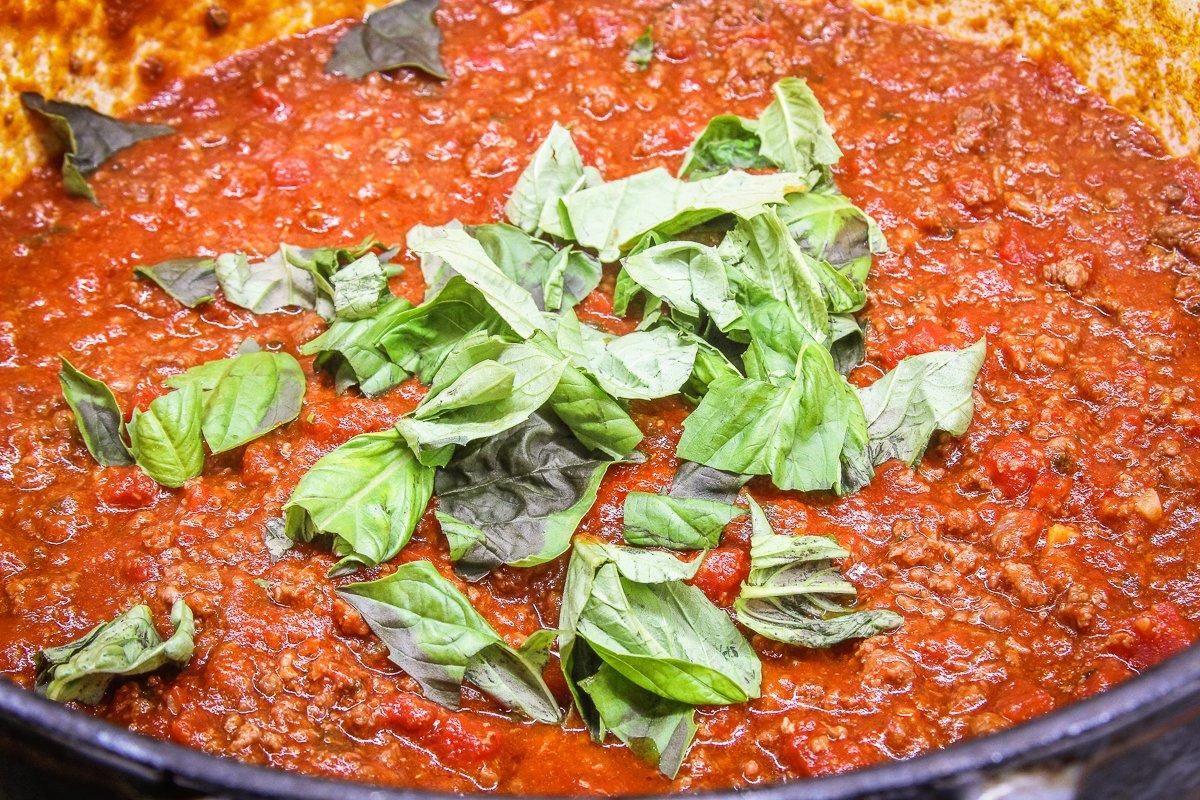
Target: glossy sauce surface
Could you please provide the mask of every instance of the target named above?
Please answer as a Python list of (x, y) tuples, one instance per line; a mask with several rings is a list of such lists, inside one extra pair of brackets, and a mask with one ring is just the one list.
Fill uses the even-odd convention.
[[(439, 16), (451, 80), (441, 85), (409, 73), (351, 83), (320, 70), (344, 24), (243, 54), (169, 89), (137, 115), (180, 130), (121, 154), (92, 180), (103, 208), (63, 197), (54, 169), (44, 168), (0, 207), (0, 673), (30, 686), (35, 655), (144, 600), (164, 627), (171, 601), (186, 596), (199, 623), (196, 655), (185, 669), (122, 682), (94, 712), (138, 731), (220, 754), (303, 772), (430, 789), (617, 794), (750, 784), (823, 774), (915, 754), (1020, 722), (1124, 679), (1191, 643), (1200, 617), (1197, 379), (1200, 375), (1200, 170), (1170, 157), (1145, 127), (1109, 109), (1061, 68), (876, 20), (848, 7), (737, 0), (710, 2), (444, 0)], [(777, 492), (761, 479), (748, 485), (781, 530), (834, 534), (854, 555), (845, 567), (865, 606), (892, 608), (907, 618), (900, 631), (818, 653), (753, 639), (764, 663), (764, 697), (743, 706), (701, 710), (696, 747), (672, 783), (617, 744), (593, 745), (575, 719), (566, 730), (512, 720), (470, 689), (457, 715), (422, 698), (324, 574), (334, 559), (318, 546), (301, 546), (272, 566), (261, 531), (319, 455), (360, 432), (383, 429), (421, 397), (413, 381), (376, 400), (334, 393), (326, 375), (312, 375), (301, 419), (239, 451), (208, 459), (203, 476), (177, 491), (161, 489), (134, 468), (99, 469), (86, 453), (57, 385), (57, 353), (112, 385), (126, 410), (154, 399), (167, 375), (232, 352), (245, 337), (291, 352), (322, 329), (314, 314), (255, 315), (219, 301), (191, 312), (131, 274), (133, 266), (187, 254), (354, 242), (369, 234), (398, 243), (414, 223), (494, 221), (519, 171), (554, 120), (570, 126), (584, 156), (610, 179), (659, 165), (674, 170), (685, 147), (715, 113), (758, 114), (775, 79), (805, 76), (824, 105), (845, 155), (836, 172), (841, 189), (880, 221), (892, 246), (870, 278), (868, 362), (853, 378), (867, 384), (904, 356), (989, 338), (972, 427), (962, 439), (937, 442), (917, 471), (889, 463), (869, 488), (845, 499)], [(624, 493), (669, 485), (685, 404), (635, 403), (648, 461), (613, 469), (581, 531), (617, 540)], [(513, 642), (556, 621), (565, 560), (529, 570), (503, 569), (464, 590), (482, 613)], [(748, 567), (748, 523), (735, 520), (696, 581), (718, 604), (729, 605)], [(429, 559), (450, 575), (445, 543), (430, 512), (398, 560)], [(626, 62), (629, 44), (650, 24), (659, 49), (645, 72)], [(584, 318), (611, 327), (611, 273), (583, 306)], [(412, 261), (392, 288), (416, 302), (423, 289)]]

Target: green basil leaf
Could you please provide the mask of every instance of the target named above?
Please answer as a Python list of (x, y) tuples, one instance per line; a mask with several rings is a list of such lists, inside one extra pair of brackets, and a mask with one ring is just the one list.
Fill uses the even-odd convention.
[(792, 378), (773, 382), (757, 379), (720, 379), (713, 384), (695, 411), (684, 421), (684, 433), (677, 448), (677, 456), (719, 469), (748, 475), (769, 474), (780, 489), (853, 491), (868, 482), (873, 474), (866, 451), (866, 421), (856, 393), (836, 371), (828, 352), (817, 345), (802, 345)]
[(602, 389), (591, 376), (568, 363), (563, 369), (558, 383), (548, 401), (548, 406), (582, 444), (589, 448), (603, 452), (614, 458), (623, 458), (632, 453), (642, 440), (643, 434), (623, 406)]
[(774, 99), (758, 118), (757, 133), (761, 141), (760, 153), (779, 168), (806, 176), (810, 186), (816, 185), (828, 176), (830, 167), (840, 159), (842, 154), (834, 139), (823, 110), (805, 81), (799, 78), (789, 77), (778, 81), (772, 88)]
[(531, 234), (540, 232), (543, 215), (556, 216), (559, 199), (575, 189), (585, 178), (585, 170), (579, 153), (568, 131), (555, 122), (548, 135), (535, 152), (529, 164), (519, 177), (505, 206), (505, 215), (513, 225)]
[(556, 335), (558, 346), (576, 366), (587, 371), (610, 396), (622, 399), (655, 399), (676, 394), (691, 374), (699, 346), (686, 340), (674, 329), (663, 327), (647, 331), (637, 331), (618, 337), (603, 333), (589, 326), (580, 325), (573, 313), (567, 312), (560, 317)]
[(442, 36), (434, 18), (439, 0), (403, 0), (370, 13), (362, 22), (350, 28), (338, 41), (325, 67), (325, 73), (339, 75), (358, 80), (373, 72), (387, 72), (403, 67), (412, 67), (442, 81), (448, 77), (440, 55)]
[(44, 120), (63, 150), (62, 173), (64, 185), (68, 193), (97, 203), (97, 199), (86, 179), (113, 155), (143, 140), (169, 135), (175, 132), (173, 128), (163, 125), (126, 122), (100, 113), (83, 105), (47, 99), (35, 92), (21, 92), (20, 99), (25, 108)]
[(489, 359), (472, 365), (451, 384), (417, 408), (413, 415), (417, 420), (434, 418), (445, 412), (500, 402), (512, 396), (517, 375), (515, 370), (497, 361)]
[(333, 374), (335, 389), (339, 395), (355, 384), (368, 397), (378, 396), (405, 380), (409, 374), (408, 370), (392, 361), (381, 347), (382, 339), (413, 306), (406, 300), (396, 297), (389, 300), (370, 317), (353, 321), (335, 320), (324, 333), (300, 347), (299, 352), (304, 355), (315, 355), (314, 369), (324, 369)]
[(203, 393), (203, 432), (205, 440), (214, 454), (237, 448), (298, 417), (306, 389), (306, 380), (300, 364), (290, 354), (258, 351), (242, 353), (231, 358), (207, 362), (166, 380), (168, 386), (179, 388), (195, 383)]
[(478, 241), (487, 255), (500, 270), (530, 294), (538, 308), (553, 311), (559, 310), (565, 300), (568, 307), (574, 307), (599, 284), (602, 271), (599, 262), (582, 252), (569, 247), (559, 250), (516, 227), (502, 224), (489, 224), (467, 227), (468, 233)]
[(780, 217), (802, 250), (813, 258), (829, 263), (857, 283), (865, 281), (870, 267), (872, 255), (887, 252), (887, 244), (882, 232), (875, 221), (843, 195), (809, 192), (790, 195), (787, 204), (779, 209)]
[(356, 608), (388, 648), (390, 660), (415, 679), (430, 699), (452, 709), (459, 709), (462, 682), (469, 681), (504, 705), (538, 721), (555, 724), (563, 717), (541, 674), (547, 642), (546, 634), (534, 634), (521, 650), (510, 648), (451, 581), (440, 575), (428, 560), (401, 564), (391, 575), (371, 582), (350, 584), (339, 590), (339, 595)]
[(803, 178), (789, 173), (762, 175), (734, 172), (693, 182), (680, 181), (660, 167), (623, 179), (580, 190), (562, 197), (561, 203), (570, 225), (573, 239), (583, 246), (598, 251), (601, 261), (610, 262), (651, 231), (668, 236), (694, 228), (718, 216), (732, 214), (740, 218), (753, 218), (770, 206), (784, 202), (787, 194), (809, 188)]
[(211, 258), (197, 257), (186, 257), (163, 261), (153, 265), (135, 267), (135, 274), (152, 281), (174, 299), (189, 308), (193, 308), (213, 300), (218, 286), (215, 269), (215, 260)]
[(770, 639), (811, 648), (829, 647), (853, 638), (864, 638), (899, 627), (904, 621), (897, 613), (882, 610), (851, 611), (857, 592), (833, 565), (833, 561), (850, 556), (832, 537), (779, 535), (773, 532), (764, 512), (754, 500), (749, 500), (752, 518), (751, 571), (734, 605), (739, 623)]
[(420, 464), (397, 431), (389, 430), (355, 436), (317, 461), (301, 479), (284, 507), (289, 537), (296, 541), (309, 541), (321, 534), (333, 536), (333, 552), (342, 558), (330, 571), (335, 574), (351, 571), (360, 565), (373, 566), (393, 558), (408, 541), (432, 496), (433, 470)]
[(595, 707), (604, 730), (615, 735), (640, 758), (657, 767), (667, 778), (675, 778), (692, 744), (697, 731), (694, 706), (666, 699), (645, 690), (621, 676), (617, 671), (603, 664), (596, 673), (580, 681), (579, 686)]
[(388, 286), (388, 276), (377, 255), (373, 253), (368, 253), (337, 271), (330, 279), (333, 289), (333, 304), (335, 317), (339, 320), (354, 321), (372, 317), (393, 298)]
[(202, 473), (204, 457), (201, 429), (203, 402), (199, 386), (192, 384), (156, 398), (144, 413), (135, 409), (128, 425), (131, 452), (138, 466), (157, 482), (175, 489)]
[(454, 276), (437, 294), (420, 305), (394, 316), (389, 329), (379, 337), (379, 345), (392, 362), (408, 372), (417, 374), (424, 383), (430, 382), (448, 353), (467, 335), (477, 331), (489, 334), (512, 335), (512, 330), (493, 309), (480, 291), (467, 283), (461, 276)]
[(730, 505), (736, 501), (741, 489), (748, 480), (746, 476), (716, 469), (696, 462), (684, 461), (678, 468), (669, 493), (673, 497), (683, 499), (700, 499)]
[(409, 232), (407, 239), (408, 247), (422, 259), (422, 269), (431, 285), (436, 285), (438, 275), (444, 275), (447, 268), (480, 291), (497, 314), (523, 339), (544, 328), (542, 316), (531, 295), (501, 270), (484, 249), (460, 224), (454, 222), (436, 228), (420, 225), (414, 226)]
[(626, 497), (624, 505), (624, 537), (630, 544), (646, 547), (661, 547), (678, 550), (695, 550), (717, 547), (724, 526), (744, 512), (729, 504), (694, 498), (684, 498), (640, 492), (630, 492)]
[(679, 241), (653, 246), (628, 257), (623, 264), (623, 274), (656, 297), (668, 303), (676, 311), (695, 320), (705, 313), (721, 331), (728, 332), (739, 325), (742, 315), (734, 296), (723, 261), (715, 248), (688, 241)]
[(443, 389), (437, 383), (411, 416), (402, 417), (395, 426), (421, 456), (423, 463), (438, 464), (440, 451), (452, 445), (463, 445), (480, 438), (497, 435), (521, 423), (548, 400), (557, 386), (565, 363), (553, 358), (534, 345), (523, 343), (501, 343), (502, 348), (495, 357), (494, 363), (512, 372), (510, 393), (491, 402), (442, 409), (434, 413), (427, 413), (425, 408), (435, 403), (441, 394), (451, 391), (457, 399), (471, 393), (476, 388), (465, 384), (474, 382), (476, 375), (465, 372)]
[(937, 351), (905, 358), (896, 367), (870, 386), (858, 391), (866, 416), (871, 460), (876, 466), (894, 457), (912, 466), (920, 460), (933, 434), (940, 429), (957, 437), (965, 433), (973, 414), (973, 385), (986, 355), (986, 341), (981, 339), (974, 344), (958, 351)]
[(90, 454), (102, 466), (130, 465), (134, 462), (122, 435), (125, 428), (123, 415), (111, 390), (106, 384), (76, 369), (68, 360), (60, 356), (59, 380), (63, 395), (74, 414), (76, 426)]
[(725, 352), (694, 333), (687, 331), (680, 331), (684, 338), (696, 344), (698, 349), (692, 372), (688, 380), (681, 389), (684, 397), (694, 404), (698, 404), (707, 393), (712, 384), (721, 378), (742, 379), (742, 373)]
[(771, 167), (773, 163), (760, 154), (761, 142), (757, 132), (758, 122), (734, 115), (721, 115), (711, 119), (703, 131), (686, 152), (679, 174), (681, 178), (703, 179), (734, 170), (762, 169)]
[(263, 260), (252, 264), (245, 255), (238, 253), (221, 254), (216, 260), (214, 269), (220, 286), (229, 302), (259, 314), (268, 313), (291, 307), (313, 310), (318, 306), (317, 286), (313, 274), (292, 264), (286, 259), (284, 251), (280, 250)]
[(644, 70), (649, 67), (653, 60), (655, 46), (651, 27), (648, 26), (643, 32), (632, 44), (626, 60)]
[[(756, 655), (723, 611), (712, 604), (700, 590), (673, 579), (650, 584), (631, 579), (618, 563), (602, 559), (597, 567), (595, 553), (577, 552), (575, 557), (589, 563), (587, 597), (580, 610), (576, 608), (575, 589), (565, 588), (560, 630), (582, 639), (596, 656), (628, 680), (663, 698), (691, 704), (716, 704), (739, 703), (760, 695), (761, 666)], [(564, 653), (563, 638), (560, 634), (560, 653)], [(621, 549), (609, 545), (607, 552)], [(577, 581), (581, 573), (577, 568), (574, 574)]]
[(524, 568), (552, 560), (567, 550), (579, 522), (596, 501), (599, 485), (612, 459), (594, 457), (554, 415), (538, 412), (519, 425), (493, 437), (476, 441), (459, 451), (437, 475), (438, 517), (450, 545), (451, 556), (456, 562), (456, 571), (468, 580), (477, 580), (502, 563)]
[(95, 705), (101, 701), (114, 678), (147, 673), (168, 664), (182, 665), (188, 662), (193, 652), (195, 631), (193, 613), (181, 597), (173, 605), (170, 616), (173, 633), (164, 641), (155, 629), (150, 609), (144, 605), (137, 605), (110, 621), (98, 625), (83, 637), (69, 644), (40, 651), (35, 658), (35, 690), (51, 700), (62, 702), (74, 701), (87, 705)]

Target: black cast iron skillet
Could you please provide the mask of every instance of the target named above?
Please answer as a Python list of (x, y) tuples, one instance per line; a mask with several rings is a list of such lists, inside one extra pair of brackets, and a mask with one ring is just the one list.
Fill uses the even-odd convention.
[[(1141, 675), (1100, 694), (1008, 730), (905, 761), (887, 763), (839, 775), (737, 791), (700, 793), (702, 800), (1120, 800), (1194, 800), (1200, 797), (1200, 647), (1194, 647)], [(145, 737), (51, 702), (0, 679), (0, 800), (170, 800), (438, 800), (453, 796), (417, 790), (383, 789), (363, 784), (319, 779), (242, 763)]]

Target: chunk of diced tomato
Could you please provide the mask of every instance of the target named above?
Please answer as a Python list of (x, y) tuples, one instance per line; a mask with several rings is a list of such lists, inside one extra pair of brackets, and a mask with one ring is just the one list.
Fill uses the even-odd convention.
[(719, 547), (708, 552), (691, 583), (701, 590), (710, 600), (719, 605), (730, 605), (737, 594), (741, 584), (749, 574), (749, 557), (743, 549), (728, 547)]
[(1016, 498), (1028, 492), (1046, 465), (1046, 457), (1044, 451), (1034, 442), (1021, 434), (1010, 434), (998, 440), (987, 450), (982, 459), (982, 463), (994, 485), (1008, 498)]

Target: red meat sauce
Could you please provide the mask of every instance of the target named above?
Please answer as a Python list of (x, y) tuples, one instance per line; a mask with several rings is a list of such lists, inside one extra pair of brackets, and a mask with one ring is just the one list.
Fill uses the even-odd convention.
[[(176, 126), (180, 133), (125, 151), (92, 179), (103, 207), (65, 197), (53, 168), (40, 169), (0, 209), (0, 671), (28, 687), (37, 650), (66, 642), (140, 601), (151, 605), (163, 630), (171, 601), (185, 596), (198, 617), (197, 653), (185, 668), (122, 681), (94, 713), (139, 732), (255, 763), (376, 783), (462, 791), (620, 793), (735, 786), (832, 773), (916, 754), (1009, 726), (1124, 680), (1190, 644), (1200, 620), (1197, 435), (1200, 171), (1169, 156), (1152, 133), (1085, 90), (1063, 67), (877, 20), (849, 7), (735, 0), (665, 5), (647, 0), (445, 0), (438, 14), (450, 80), (441, 85), (409, 72), (352, 82), (321, 73), (332, 44), (348, 22), (246, 52), (167, 89), (134, 116)], [(516, 720), (467, 687), (461, 714), (429, 703), (335, 590), (325, 549), (305, 544), (271, 565), (261, 532), (317, 457), (359, 432), (383, 429), (421, 397), (412, 381), (377, 400), (334, 394), (328, 376), (312, 373), (301, 419), (236, 452), (209, 458), (203, 475), (180, 490), (161, 489), (134, 469), (99, 469), (86, 453), (56, 382), (58, 353), (112, 385), (125, 409), (147, 404), (170, 374), (231, 352), (247, 336), (292, 353), (322, 328), (313, 314), (254, 315), (220, 301), (189, 311), (131, 273), (134, 266), (186, 254), (353, 242), (369, 234), (398, 243), (414, 223), (494, 221), (517, 175), (554, 120), (570, 126), (585, 158), (613, 178), (661, 165), (674, 170), (686, 146), (715, 113), (758, 114), (777, 78), (805, 76), (824, 105), (845, 154), (836, 171), (841, 189), (878, 219), (892, 244), (870, 276), (868, 361), (852, 378), (866, 384), (906, 355), (963, 345), (987, 335), (990, 350), (977, 386), (975, 419), (965, 437), (936, 441), (916, 470), (887, 463), (869, 488), (845, 498), (779, 492), (759, 478), (748, 485), (781, 530), (834, 534), (853, 554), (844, 566), (864, 605), (900, 611), (906, 624), (896, 632), (818, 652), (752, 639), (764, 663), (763, 698), (738, 706), (700, 710), (697, 744), (673, 783), (617, 743), (593, 744), (575, 718), (563, 729)], [(667, 487), (686, 406), (674, 400), (634, 405), (648, 461), (613, 469), (580, 532), (616, 541), (625, 492)], [(556, 621), (566, 558), (532, 569), (502, 569), (464, 591), (511, 642)], [(748, 568), (748, 522), (733, 522), (695, 580), (717, 603), (729, 605)], [(396, 561), (428, 559), (451, 576), (446, 544), (430, 513)], [(586, 320), (611, 326), (612, 273), (582, 307)], [(650, 24), (657, 58), (644, 72), (625, 60), (629, 44)], [(412, 267), (392, 287), (415, 302), (423, 290)], [(567, 700), (552, 661), (550, 687)]]

